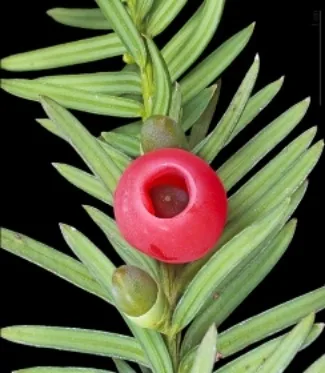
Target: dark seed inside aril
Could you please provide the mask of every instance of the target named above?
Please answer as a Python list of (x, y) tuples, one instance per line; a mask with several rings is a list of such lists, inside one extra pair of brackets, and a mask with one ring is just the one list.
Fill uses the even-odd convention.
[(187, 192), (183, 189), (179, 187), (175, 186), (165, 185), (160, 185), (153, 187), (150, 191), (150, 195), (155, 215), (160, 218), (171, 218), (177, 215), (183, 211), (186, 207), (189, 201), (189, 197)]

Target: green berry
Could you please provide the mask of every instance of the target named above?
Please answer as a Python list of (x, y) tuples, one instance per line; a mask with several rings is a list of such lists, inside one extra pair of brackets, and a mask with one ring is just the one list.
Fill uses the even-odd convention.
[(156, 301), (158, 292), (158, 288), (157, 284), (151, 276), (141, 269), (134, 266), (124, 265), (115, 270), (112, 277), (112, 290), (115, 301), (118, 307), (126, 314), (130, 316), (137, 317), (146, 314), (154, 305)]
[(156, 115), (147, 119), (143, 124), (141, 130), (141, 144), (143, 152), (145, 153), (161, 148), (188, 148), (187, 140), (183, 130), (179, 124), (171, 118), (166, 116), (160, 115)]

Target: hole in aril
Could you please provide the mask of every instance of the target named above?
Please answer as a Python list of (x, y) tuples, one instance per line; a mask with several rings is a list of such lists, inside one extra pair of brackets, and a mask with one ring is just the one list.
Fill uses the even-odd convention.
[(149, 212), (159, 218), (171, 218), (181, 213), (187, 206), (189, 202), (189, 193), (184, 176), (179, 173), (179, 171), (172, 169), (167, 169), (157, 175), (151, 180), (148, 181), (146, 185), (146, 206)]

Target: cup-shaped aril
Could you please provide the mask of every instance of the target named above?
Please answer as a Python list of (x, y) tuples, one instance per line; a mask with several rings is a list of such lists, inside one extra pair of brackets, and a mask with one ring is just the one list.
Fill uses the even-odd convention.
[(168, 301), (160, 287), (152, 277), (140, 268), (129, 265), (123, 265), (115, 270), (112, 277), (112, 293), (116, 304), (120, 311), (124, 313), (131, 320), (142, 327), (152, 329), (159, 329), (163, 327), (168, 311)]
[(117, 224), (123, 236), (129, 243), (140, 251), (160, 261), (172, 263), (187, 263), (201, 258), (214, 247), (222, 233), (226, 222), (227, 210), (227, 198), (225, 190), (221, 181), (213, 169), (203, 160), (197, 156), (185, 150), (168, 148), (170, 149), (159, 149), (146, 154), (133, 161), (123, 174), (116, 189), (114, 201), (114, 211)]
[(141, 128), (141, 146), (144, 153), (145, 153), (161, 148), (182, 148), (187, 149), (188, 146), (186, 137), (183, 130), (180, 125), (176, 121), (171, 118), (167, 116), (159, 115), (155, 115), (148, 118), (143, 124)]

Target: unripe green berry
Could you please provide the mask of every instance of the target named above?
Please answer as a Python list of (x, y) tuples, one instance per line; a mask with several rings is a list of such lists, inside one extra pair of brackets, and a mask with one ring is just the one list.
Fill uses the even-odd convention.
[(146, 314), (154, 305), (156, 301), (158, 293), (158, 288), (157, 284), (151, 276), (141, 269), (134, 266), (124, 265), (115, 270), (112, 277), (112, 292), (116, 303), (120, 310), (129, 316), (137, 317)]
[(143, 124), (141, 128), (141, 141), (142, 151), (145, 153), (161, 148), (182, 148), (187, 149), (188, 147), (187, 140), (183, 130), (179, 124), (171, 118), (167, 116), (159, 115), (155, 115), (148, 118)]

